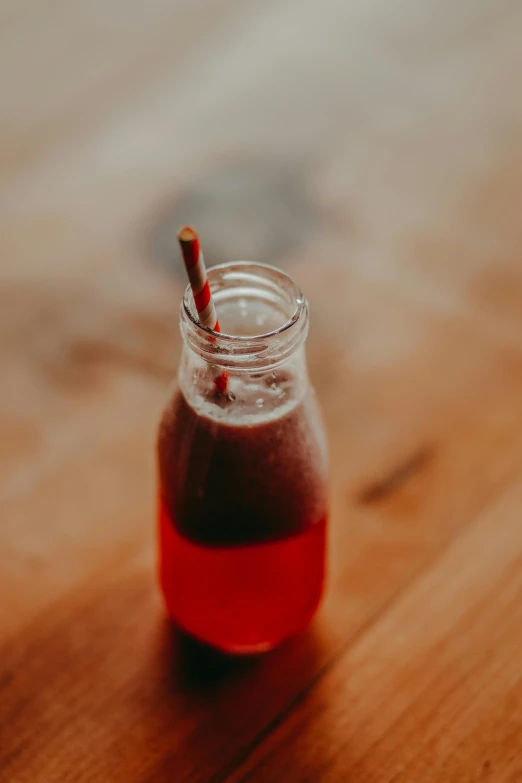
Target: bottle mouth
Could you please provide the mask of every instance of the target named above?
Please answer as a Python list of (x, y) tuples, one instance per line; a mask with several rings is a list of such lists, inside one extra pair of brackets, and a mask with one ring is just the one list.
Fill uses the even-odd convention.
[(226, 262), (208, 269), (208, 278), (222, 331), (217, 332), (204, 326), (199, 322), (190, 285), (186, 288), (181, 307), (181, 325), (182, 333), (190, 348), (207, 361), (220, 367), (237, 370), (262, 369), (279, 365), (295, 352), (306, 338), (308, 327), (308, 304), (299, 287), (289, 275), (272, 266), (248, 261)]

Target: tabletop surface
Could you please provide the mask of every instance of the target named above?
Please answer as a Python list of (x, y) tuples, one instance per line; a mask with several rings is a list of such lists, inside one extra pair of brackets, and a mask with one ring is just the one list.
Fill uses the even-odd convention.
[[(409, 783), (522, 780), (522, 92), (522, 5), (514, 0), (461, 1), (366, 0), (185, 0), (141, 3), (118, 0), (4, 0), (0, 5), (0, 636), (0, 779), (6, 783), (206, 781)], [(175, 243), (175, 229), (186, 220), (200, 227), (209, 262), (249, 257), (279, 265), (297, 278), (310, 299), (312, 318), (307, 354), (329, 434), (333, 468), (328, 593), (308, 632), (265, 657), (233, 663), (217, 660), (179, 641), (166, 620), (154, 578), (155, 427), (180, 355), (177, 311), (184, 280)]]

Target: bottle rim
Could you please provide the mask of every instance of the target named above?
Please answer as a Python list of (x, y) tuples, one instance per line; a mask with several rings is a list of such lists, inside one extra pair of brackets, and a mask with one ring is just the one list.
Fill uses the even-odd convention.
[(260, 298), (276, 301), (287, 310), (288, 318), (278, 327), (270, 331), (249, 336), (229, 334), (225, 332), (217, 332), (199, 323), (190, 284), (185, 290), (180, 310), (181, 332), (188, 346), (208, 362), (220, 367), (237, 370), (263, 369), (276, 366), (284, 362), (302, 345), (307, 335), (309, 314), (307, 301), (298, 285), (288, 274), (273, 266), (251, 261), (232, 261), (208, 268), (208, 278), (217, 309), (225, 297), (231, 298), (235, 289), (239, 297), (247, 285), (250, 292), (256, 292)]

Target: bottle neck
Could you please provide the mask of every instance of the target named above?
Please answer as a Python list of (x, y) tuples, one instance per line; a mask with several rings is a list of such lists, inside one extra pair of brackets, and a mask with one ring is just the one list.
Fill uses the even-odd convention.
[[(181, 309), (181, 328), (184, 344), (179, 376), (180, 388), (190, 404), (201, 413), (216, 418), (250, 423), (282, 414), (296, 405), (306, 394), (308, 383), (304, 344), (308, 329), (308, 306), (300, 290), (290, 277), (275, 268), (259, 264), (237, 262), (210, 268), (208, 274), (222, 330), (220, 334), (201, 326), (197, 320), (191, 292), (187, 289)], [(216, 378), (226, 373), (226, 385), (216, 383)]]
[(218, 311), (222, 331), (218, 333), (201, 325), (198, 320), (190, 287), (186, 289), (180, 313), (182, 334), (186, 348), (211, 365), (234, 372), (264, 372), (284, 364), (296, 354), (303, 345), (308, 331), (308, 305), (298, 286), (288, 275), (271, 266), (249, 262), (231, 262), (208, 269), (208, 277), (216, 307)]

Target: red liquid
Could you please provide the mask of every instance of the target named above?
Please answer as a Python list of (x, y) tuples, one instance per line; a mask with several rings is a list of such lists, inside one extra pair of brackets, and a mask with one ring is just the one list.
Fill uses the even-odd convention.
[(160, 506), (159, 533), (160, 547), (160, 581), (169, 614), (180, 627), (198, 639), (228, 652), (256, 652), (269, 649), (307, 626), (320, 600), (324, 582), (326, 515), (324, 442), (315, 404), (311, 396), (280, 417), (263, 420), (251, 425), (226, 423), (197, 413), (179, 391), (164, 413), (159, 434)]
[(160, 537), (163, 556), (160, 578), (169, 614), (181, 628), (194, 637), (229, 652), (260, 652), (274, 647), (290, 635), (297, 633), (307, 626), (320, 600), (324, 577), (325, 521), (316, 524), (306, 533), (273, 542), (246, 546), (212, 548), (193, 543), (180, 535), (165, 513), (160, 518)]

